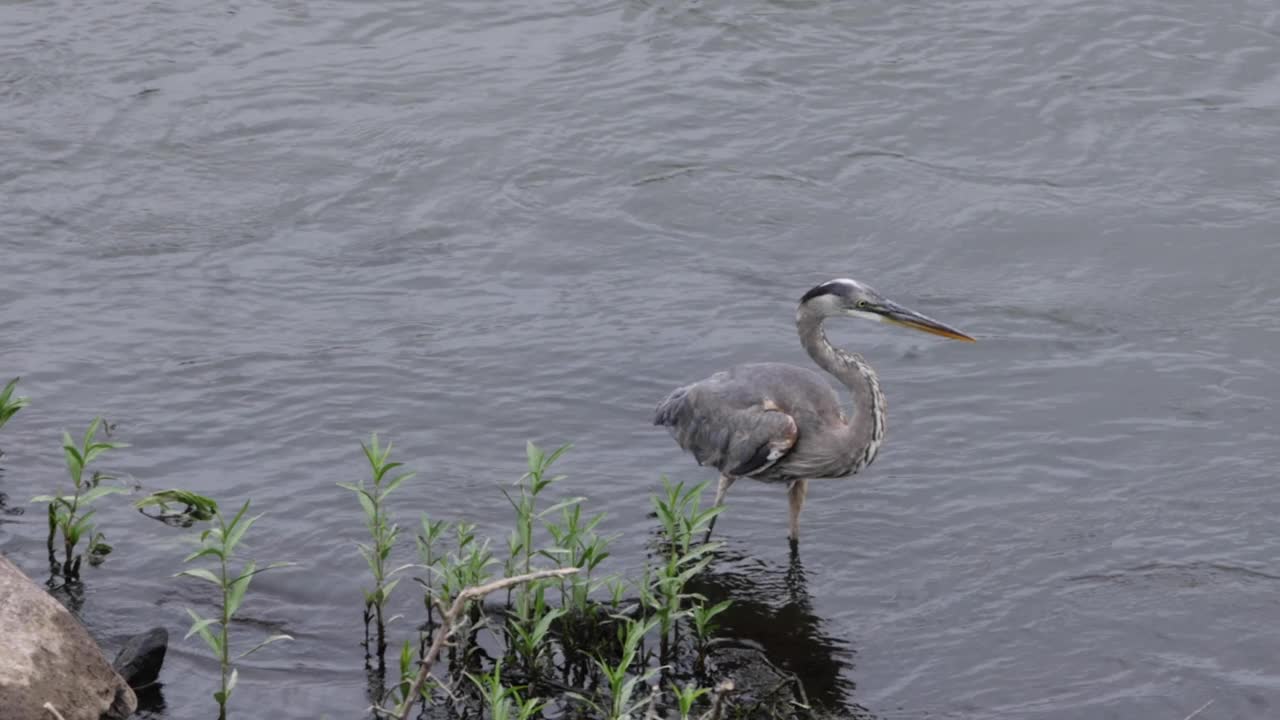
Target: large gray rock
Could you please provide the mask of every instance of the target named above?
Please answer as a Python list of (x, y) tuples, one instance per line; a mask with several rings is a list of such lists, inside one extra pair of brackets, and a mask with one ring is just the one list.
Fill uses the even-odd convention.
[(4, 720), (55, 720), (56, 716), (44, 706), (49, 703), (64, 720), (113, 720), (129, 717), (136, 708), (136, 696), (112, 667), (98, 646), (78, 620), (40, 586), (33, 582), (4, 556), (0, 554), (0, 707)]

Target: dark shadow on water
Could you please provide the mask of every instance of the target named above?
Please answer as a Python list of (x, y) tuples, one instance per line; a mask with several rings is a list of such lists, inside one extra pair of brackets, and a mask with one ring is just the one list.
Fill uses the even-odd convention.
[(9, 522), (17, 522), (17, 519), (5, 519), (8, 518), (15, 518), (24, 514), (24, 508), (20, 506), (10, 506), (9, 497), (5, 492), (0, 492), (0, 523)]
[(364, 668), (366, 679), (366, 698), (371, 706), (382, 706), (386, 696), (386, 670), (384, 662), (373, 663), (367, 656)]
[(744, 673), (764, 684), (768, 677), (794, 676), (801, 685), (810, 705), (819, 716), (868, 719), (875, 716), (852, 700), (856, 686), (846, 676), (853, 666), (854, 651), (849, 641), (832, 635), (826, 627), (826, 622), (814, 610), (801, 558), (793, 552), (786, 567), (768, 566), (732, 547), (719, 548), (709, 568), (690, 582), (687, 590), (706, 596), (711, 604), (730, 598), (734, 604), (719, 617), (715, 656), (735, 659), (721, 662), (722, 668), (734, 674)]
[[(11, 506), (9, 495), (0, 490), (0, 523), (11, 522), (6, 520), (7, 517), (14, 517), (24, 515), (24, 509), (21, 505)], [(0, 482), (3, 482), (5, 474), (5, 469), (0, 466)]]
[(82, 617), (83, 607), (85, 599), (85, 589), (81, 580), (65, 580), (57, 574), (52, 573), (46, 583), (48, 593), (59, 602), (78, 619)]

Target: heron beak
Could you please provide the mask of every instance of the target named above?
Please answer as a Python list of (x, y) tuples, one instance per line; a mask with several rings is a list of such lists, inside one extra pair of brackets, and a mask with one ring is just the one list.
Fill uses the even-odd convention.
[(908, 309), (890, 301), (885, 301), (876, 310), (886, 321), (906, 327), (951, 339), (969, 342), (975, 342), (974, 338), (958, 330), (915, 311)]

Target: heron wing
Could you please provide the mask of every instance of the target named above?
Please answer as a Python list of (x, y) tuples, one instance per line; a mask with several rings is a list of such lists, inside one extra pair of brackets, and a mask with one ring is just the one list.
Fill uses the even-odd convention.
[(796, 419), (771, 398), (769, 389), (733, 373), (718, 373), (707, 379), (677, 389), (658, 405), (653, 424), (666, 426), (680, 447), (691, 453), (700, 465), (710, 465), (731, 476), (749, 476), (762, 472), (777, 463), (794, 447), (799, 435)]

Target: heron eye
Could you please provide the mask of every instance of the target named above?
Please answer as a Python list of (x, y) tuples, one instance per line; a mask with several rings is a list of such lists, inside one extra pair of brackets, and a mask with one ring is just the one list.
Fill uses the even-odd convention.
[(863, 300), (859, 300), (856, 304), (857, 308), (866, 308), (868, 305), (867, 301)]

